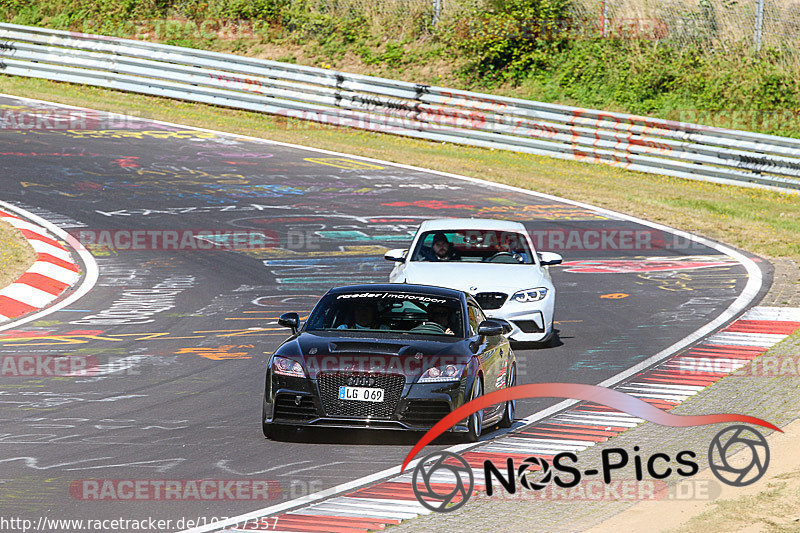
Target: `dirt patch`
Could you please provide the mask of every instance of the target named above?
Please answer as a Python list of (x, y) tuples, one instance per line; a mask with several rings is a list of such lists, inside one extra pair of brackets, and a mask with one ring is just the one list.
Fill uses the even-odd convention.
[[(687, 501), (674, 500), (642, 501), (610, 519), (600, 523), (587, 531), (593, 533), (612, 531), (656, 531), (680, 533), (690, 533), (700, 531), (707, 533), (781, 531), (800, 531), (800, 461), (797, 456), (798, 443), (800, 439), (800, 419), (783, 428), (784, 433), (775, 433), (767, 438), (771, 452), (771, 457), (768, 472), (763, 478), (752, 485), (742, 488), (723, 485), (719, 497), (711, 502), (691, 500)], [(697, 474), (694, 479), (716, 481), (710, 469)], [(745, 450), (734, 456), (733, 461), (745, 459)]]

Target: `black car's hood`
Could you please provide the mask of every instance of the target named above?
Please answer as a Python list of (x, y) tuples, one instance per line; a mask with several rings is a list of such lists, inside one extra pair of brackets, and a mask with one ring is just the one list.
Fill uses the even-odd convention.
[(382, 335), (377, 339), (374, 333), (347, 332), (303, 332), (287, 340), (274, 354), (289, 357), (302, 363), (310, 378), (316, 379), (318, 372), (399, 373), (412, 380), (420, 376), (424, 371), (433, 366), (468, 363), (472, 355), (469, 349), (469, 340), (430, 335), (426, 336)]

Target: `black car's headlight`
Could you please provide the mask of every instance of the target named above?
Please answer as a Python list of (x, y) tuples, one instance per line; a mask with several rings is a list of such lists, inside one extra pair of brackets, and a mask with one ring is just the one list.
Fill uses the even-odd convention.
[(449, 364), (447, 365), (437, 366), (429, 368), (422, 374), (418, 381), (419, 383), (428, 382), (437, 382), (458, 381), (460, 378), (467, 364)]
[(543, 300), (547, 296), (548, 289), (544, 287), (539, 287), (537, 288), (527, 289), (514, 293), (511, 298), (513, 300), (520, 303), (525, 303)]
[(272, 368), (274, 373), (280, 375), (292, 377), (297, 377), (304, 378), (305, 374), (302, 366), (299, 362), (286, 358), (275, 356), (272, 362)]

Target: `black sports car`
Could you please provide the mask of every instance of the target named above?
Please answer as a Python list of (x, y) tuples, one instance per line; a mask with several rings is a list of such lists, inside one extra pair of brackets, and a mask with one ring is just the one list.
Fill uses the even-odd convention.
[[(487, 319), (473, 298), (462, 291), (418, 285), (379, 284), (346, 286), (332, 289), (317, 303), (301, 329), (298, 313), (284, 313), (278, 323), (292, 329), (293, 333), (270, 357), (266, 374), (262, 421), (264, 436), (275, 439), (288, 429), (304, 426), (318, 426), (426, 430), (455, 408), (483, 394), (515, 385), (516, 361), (505, 334), (511, 326), (501, 320)], [(461, 432), (466, 440), (476, 441), (484, 428), (496, 424), (507, 428), (513, 423), (515, 404), (511, 401), (480, 411), (457, 425), (452, 431)]]

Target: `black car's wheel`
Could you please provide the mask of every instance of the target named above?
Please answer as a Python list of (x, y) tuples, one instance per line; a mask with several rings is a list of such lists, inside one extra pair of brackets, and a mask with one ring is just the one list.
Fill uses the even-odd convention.
[[(470, 415), (468, 419), (468, 431), (465, 435), (465, 440), (468, 442), (477, 442), (481, 436), (483, 420), (483, 410), (480, 410)], [(480, 376), (476, 376), (470, 397), (470, 401), (479, 398), (482, 394), (482, 386)]]
[[(510, 400), (506, 402), (503, 417), (498, 424), (500, 428), (510, 428), (513, 423), (515, 415), (515, 408), (516, 400)], [(509, 370), (509, 374), (507, 383), (507, 387), (513, 387), (516, 383), (516, 369), (515, 365), (512, 365)]]

